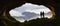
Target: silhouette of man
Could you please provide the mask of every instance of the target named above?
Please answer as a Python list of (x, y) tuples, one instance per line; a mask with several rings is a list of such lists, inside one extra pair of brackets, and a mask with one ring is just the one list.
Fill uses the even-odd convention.
[(42, 13), (43, 19), (44, 17), (44, 10)]

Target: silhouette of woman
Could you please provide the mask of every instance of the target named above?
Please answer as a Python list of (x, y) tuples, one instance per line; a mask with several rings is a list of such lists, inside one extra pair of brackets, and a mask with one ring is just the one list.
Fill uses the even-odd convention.
[(42, 12), (40, 12), (40, 15), (42, 19)]

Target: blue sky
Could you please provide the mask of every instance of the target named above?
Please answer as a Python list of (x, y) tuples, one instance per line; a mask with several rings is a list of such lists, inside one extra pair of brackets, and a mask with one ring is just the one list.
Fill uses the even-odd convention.
[[(27, 17), (28, 19), (25, 20), (28, 20), (28, 19), (33, 19), (33, 18), (39, 17), (39, 15), (41, 11), (44, 11), (45, 12), (45, 14), (48, 14), (49, 16), (46, 15), (48, 17), (51, 17), (52, 15), (51, 15), (51, 10), (49, 10), (50, 9), (44, 6), (44, 5), (40, 5), (40, 6), (39, 5), (31, 4), (31, 3), (25, 3), (24, 5), (21, 6), (21, 7), (17, 7), (9, 12), (11, 16), (22, 16), (23, 18), (26, 18)], [(26, 16), (27, 13), (30, 13), (28, 14), (29, 16)], [(24, 15), (22, 13), (27, 12)], [(29, 15), (31, 14), (32, 16)], [(23, 21), (22, 22), (23, 22), (24, 20), (22, 19)], [(32, 14), (34, 14), (32, 15)], [(49, 12), (50, 12), (50, 13)], [(49, 14), (48, 13), (49, 13)], [(34, 15), (34, 16), (33, 16)], [(38, 15), (38, 16), (37, 16)], [(33, 17), (32, 16), (33, 16)], [(21, 21), (21, 20), (20, 21)]]

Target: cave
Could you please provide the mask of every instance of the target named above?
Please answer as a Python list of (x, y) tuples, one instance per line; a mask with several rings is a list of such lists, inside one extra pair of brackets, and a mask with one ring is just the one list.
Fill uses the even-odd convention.
[[(2, 19), (2, 20), (8, 17), (12, 17), (10, 16), (9, 11), (15, 8), (23, 5), (23, 4), (25, 4), (25, 3), (32, 3), (32, 4), (43, 5), (47, 7), (53, 12), (55, 13), (55, 18), (57, 19), (55, 20), (57, 23), (59, 23), (58, 21), (59, 21), (60, 18), (60, 9), (59, 8), (60, 8), (60, 4), (59, 3), (60, 1), (57, 0), (57, 1), (53, 1), (53, 0), (0, 0), (0, 4), (1, 6), (0, 6), (0, 19)], [(57, 2), (58, 1), (58, 2)]]

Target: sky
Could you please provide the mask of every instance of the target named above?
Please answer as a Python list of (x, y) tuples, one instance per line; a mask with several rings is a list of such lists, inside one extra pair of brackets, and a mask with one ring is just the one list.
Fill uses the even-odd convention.
[(44, 11), (45, 15), (45, 17), (49, 18), (52, 17), (51, 9), (50, 11), (49, 8), (44, 6), (45, 5), (37, 5), (29, 3), (25, 3), (25, 4), (19, 7), (17, 7), (9, 12), (12, 17), (21, 22), (25, 22), (23, 21), (28, 20), (39, 18), (42, 18), (40, 16), (40, 12), (43, 11)]

